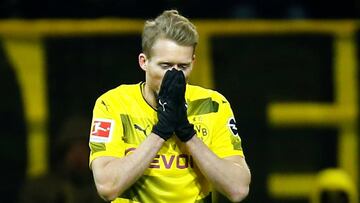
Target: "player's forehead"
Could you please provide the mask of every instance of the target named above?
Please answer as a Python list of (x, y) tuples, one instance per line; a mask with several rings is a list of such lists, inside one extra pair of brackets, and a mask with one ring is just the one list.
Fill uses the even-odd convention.
[(175, 41), (167, 39), (158, 39), (154, 44), (151, 49), (151, 59), (156, 61), (157, 62), (179, 63), (191, 63), (191, 62), (193, 58), (193, 49), (195, 49), (191, 46), (185, 46), (177, 44)]

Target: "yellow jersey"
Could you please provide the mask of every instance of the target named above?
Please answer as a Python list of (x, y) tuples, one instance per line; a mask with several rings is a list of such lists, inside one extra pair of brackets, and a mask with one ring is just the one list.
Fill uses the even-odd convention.
[[(146, 101), (142, 95), (143, 83), (128, 85), (121, 85), (107, 92), (98, 98), (94, 107), (89, 145), (91, 150), (89, 163), (101, 156), (123, 157), (135, 150), (146, 138), (151, 132), (153, 126), (157, 121), (157, 112)], [(172, 136), (163, 145), (143, 175), (125, 192), (112, 202), (130, 202), (183, 203), (206, 202), (210, 199), (211, 186), (201, 173), (189, 153), (181, 150), (179, 140)], [(236, 155), (244, 156), (234, 117), (229, 102), (218, 92), (197, 86), (187, 85), (185, 97), (188, 107), (187, 113), (189, 122), (193, 124), (198, 137), (220, 158)]]

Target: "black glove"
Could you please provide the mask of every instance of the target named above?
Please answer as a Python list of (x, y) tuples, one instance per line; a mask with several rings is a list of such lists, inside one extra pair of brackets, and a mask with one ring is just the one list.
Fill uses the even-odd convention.
[(181, 80), (181, 76), (177, 70), (171, 69), (166, 72), (162, 81), (161, 87), (157, 99), (157, 113), (158, 121), (153, 127), (152, 132), (156, 134), (165, 140), (169, 139), (173, 134), (175, 130), (177, 123), (177, 114), (179, 105), (182, 100), (179, 96), (183, 88), (181, 84), (179, 84), (179, 80)]
[(187, 118), (187, 105), (185, 100), (185, 96), (186, 84), (185, 77), (182, 71), (179, 71), (179, 80), (178, 85), (182, 87), (181, 88), (179, 92), (179, 95), (177, 96), (180, 101), (180, 105), (178, 106), (177, 121), (177, 125), (175, 129), (175, 133), (179, 139), (183, 142), (185, 142), (191, 139), (196, 133), (193, 124), (190, 124)]

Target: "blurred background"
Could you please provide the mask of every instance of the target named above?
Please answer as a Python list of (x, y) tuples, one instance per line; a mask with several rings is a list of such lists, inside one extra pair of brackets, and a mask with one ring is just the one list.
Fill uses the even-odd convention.
[[(1, 94), (0, 119), (2, 124), (0, 148), (2, 182), (0, 186), (1, 202), (13, 203), (22, 202), (102, 202), (97, 197), (87, 164), (89, 151), (87, 145), (93, 106), (97, 97), (106, 91), (123, 83), (136, 83), (144, 80), (144, 74), (138, 66), (137, 57), (141, 50), (141, 30), (145, 19), (154, 18), (165, 9), (175, 8), (195, 23), (200, 35), (194, 72), (190, 79), (191, 83), (215, 89), (222, 93), (231, 103), (238, 125), (247, 161), (252, 171), (252, 182), (249, 197), (243, 202), (254, 203), (307, 203), (311, 202), (342, 203), (357, 202), (359, 179), (359, 77), (358, 73), (360, 36), (360, 0), (331, 1), (289, 0), (241, 0), (204, 1), (162, 0), (157, 1), (129, 0), (118, 1), (112, 0), (32, 0), (0, 0), (0, 86)], [(225, 198), (220, 198), (220, 202), (226, 202)]]

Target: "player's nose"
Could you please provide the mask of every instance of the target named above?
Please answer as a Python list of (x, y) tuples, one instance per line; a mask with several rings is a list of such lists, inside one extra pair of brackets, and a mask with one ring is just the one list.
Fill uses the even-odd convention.
[(176, 64), (172, 66), (172, 69), (174, 69), (178, 71), (183, 70)]

